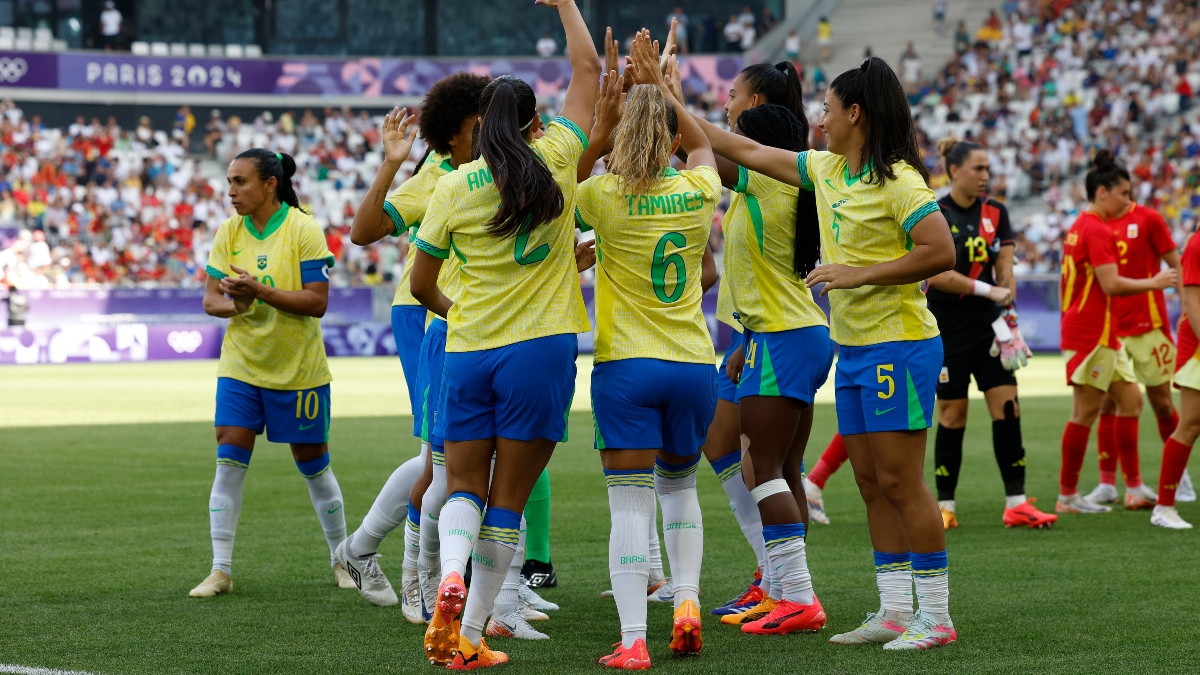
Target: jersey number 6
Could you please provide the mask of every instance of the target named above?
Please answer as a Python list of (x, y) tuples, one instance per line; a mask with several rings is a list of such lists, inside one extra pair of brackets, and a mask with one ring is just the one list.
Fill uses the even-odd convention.
[[(686, 237), (680, 232), (671, 232), (666, 234), (658, 241), (652, 261), (651, 278), (655, 293), (658, 299), (665, 303), (674, 303), (682, 297), (685, 287), (687, 277), (684, 258), (677, 251), (666, 256), (666, 247), (669, 243), (680, 249), (686, 245)], [(675, 267), (676, 283), (669, 295), (666, 291), (666, 281), (667, 267)]]

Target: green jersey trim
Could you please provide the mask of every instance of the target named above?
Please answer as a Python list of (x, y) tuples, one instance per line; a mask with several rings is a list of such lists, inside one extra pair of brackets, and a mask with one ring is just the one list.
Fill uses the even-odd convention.
[(576, 205), (575, 212), (575, 218), (578, 228), (583, 232), (592, 231), (594, 228), (586, 223), (582, 217), (580, 209)]
[(211, 266), (206, 266), (206, 274), (211, 277), (217, 280), (222, 280), (229, 275)]
[(905, 219), (902, 225), (902, 229), (908, 234), (914, 226), (924, 218), (934, 212), (940, 210), (936, 201), (930, 201), (920, 207)]
[(394, 205), (386, 200), (383, 205), (383, 211), (390, 219), (393, 225), (393, 231), (391, 236), (398, 237), (408, 229), (404, 220)]
[(800, 187), (809, 191), (813, 191), (815, 187), (809, 175), (807, 165), (808, 151), (803, 151), (798, 153), (797, 160), (797, 166), (800, 182)]
[(283, 204), (268, 220), (261, 233), (257, 230), (249, 216), (244, 216), (243, 221), (248, 232), (254, 237), (259, 240), (265, 240), (281, 227), (287, 217), (289, 208), (288, 204)]
[[(732, 189), (736, 192), (744, 194), (748, 186), (748, 170), (743, 166), (738, 166), (738, 178), (736, 183)], [(801, 175), (803, 181), (803, 172)]]
[(574, 122), (567, 118), (562, 116), (557, 116), (551, 122), (551, 124), (559, 124), (572, 131), (581, 143), (583, 150), (587, 150), (589, 143), (588, 138)]
[(413, 242), (416, 247), (428, 254), (432, 256), (443, 260), (448, 259), (450, 251), (447, 249), (443, 249), (435, 246), (423, 240), (418, 236), (413, 238)]

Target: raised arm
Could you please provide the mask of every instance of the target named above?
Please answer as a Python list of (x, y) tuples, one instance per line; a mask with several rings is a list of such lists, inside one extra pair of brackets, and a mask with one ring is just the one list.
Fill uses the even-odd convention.
[[(666, 77), (667, 84), (675, 99), (679, 104), (686, 107), (682, 86), (681, 71), (676, 57), (672, 55), (667, 58)], [(737, 184), (739, 177), (738, 165), (715, 152), (716, 167), (723, 186), (731, 189)], [(698, 115), (691, 115), (698, 124), (709, 124), (704, 118)], [(686, 163), (687, 155), (681, 148), (676, 154)]]
[(388, 191), (400, 167), (408, 158), (416, 135), (415, 116), (407, 116), (407, 109), (395, 108), (385, 116), (382, 128), (382, 138), (385, 154), (384, 160), (371, 186), (356, 210), (350, 232), (351, 242), (364, 247), (395, 233), (396, 225), (383, 209)]
[(691, 169), (703, 165), (715, 167), (716, 163), (712, 148), (706, 136), (697, 123), (680, 102), (675, 97), (667, 85), (659, 64), (660, 60), (657, 43), (651, 41), (648, 31), (643, 30), (636, 36), (630, 60), (631, 66), (635, 68), (634, 79), (639, 84), (649, 84), (658, 87), (666, 99), (675, 107), (681, 139), (681, 149), (688, 155), (687, 168)]
[(564, 104), (560, 115), (572, 121), (581, 129), (590, 128), (598, 89), (596, 85), (601, 73), (601, 64), (593, 42), (582, 16), (574, 0), (536, 0), (538, 4), (543, 4), (558, 10), (566, 34), (567, 54), (572, 70), (571, 80), (566, 92)]
[(714, 154), (727, 159), (735, 165), (739, 165), (797, 187), (802, 187), (797, 165), (798, 153), (762, 145), (748, 138), (722, 129), (702, 118), (692, 115), (692, 119), (698, 124), (708, 139)]
[(591, 129), (588, 147), (581, 156), (577, 171), (577, 182), (582, 182), (588, 179), (597, 160), (609, 151), (611, 143), (611, 136), (620, 119), (621, 109), (626, 97), (622, 91), (621, 78), (615, 69), (606, 73), (600, 86), (600, 93), (596, 104), (595, 121)]
[(887, 286), (911, 284), (927, 279), (953, 268), (956, 258), (953, 239), (946, 221), (941, 211), (936, 210), (923, 218), (908, 232), (914, 246), (903, 257), (887, 262), (861, 267), (833, 264), (822, 265), (807, 276), (806, 285), (811, 288), (819, 283), (825, 282), (822, 295), (833, 289), (852, 289), (867, 285)]

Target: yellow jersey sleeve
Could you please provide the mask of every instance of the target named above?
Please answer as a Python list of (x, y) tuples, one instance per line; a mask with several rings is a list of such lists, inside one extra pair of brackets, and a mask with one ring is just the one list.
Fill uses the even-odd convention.
[(896, 181), (890, 181), (885, 188), (889, 191), (891, 198), (888, 203), (892, 206), (892, 219), (900, 225), (907, 235), (917, 223), (927, 216), (940, 210), (935, 193), (930, 189), (918, 171), (905, 162), (895, 164)]
[(385, 200), (383, 207), (384, 212), (392, 222), (394, 228), (392, 236), (398, 237), (407, 232), (409, 238), (406, 258), (397, 286), (392, 306), (402, 305), (409, 306), (420, 304), (410, 293), (411, 266), (416, 250), (413, 239), (420, 226), (438, 179), (453, 170), (448, 156), (435, 153), (430, 153), (418, 172), (403, 183)]
[(595, 229), (597, 237), (596, 311), (595, 358), (597, 362), (634, 358), (651, 358), (669, 361), (712, 364), (714, 359), (712, 340), (702, 313), (702, 262), (721, 188), (719, 176), (712, 167), (703, 166), (693, 170), (665, 169), (661, 180), (650, 195), (626, 195), (617, 175), (607, 174), (591, 178), (579, 187), (580, 218)]
[(484, 158), (463, 165), (439, 181), (416, 239), (416, 246), (431, 255), (445, 259), (453, 255), (459, 259), (459, 290), (448, 315), (447, 352), (460, 352), (490, 349), (550, 335), (585, 332), (591, 328), (583, 305), (574, 255), (574, 245), (577, 163), (586, 145), (586, 137), (573, 123), (560, 116), (548, 126), (545, 135), (530, 146), (550, 170), (564, 197), (564, 210), (556, 220), (512, 237), (498, 238), (487, 232), (487, 224), (500, 207), (500, 197)]
[(229, 234), (232, 228), (239, 226), (241, 217), (227, 220), (220, 225), (213, 241), (213, 246), (210, 252), (206, 266), (207, 275), (218, 280), (223, 279), (231, 273), (230, 265), (231, 259), (229, 243)]
[(796, 217), (799, 189), (739, 166), (739, 176), (726, 218), (726, 247), (724, 261), (733, 310), (741, 324), (754, 332), (776, 332), (827, 324), (825, 314), (815, 302), (803, 278), (794, 271)]

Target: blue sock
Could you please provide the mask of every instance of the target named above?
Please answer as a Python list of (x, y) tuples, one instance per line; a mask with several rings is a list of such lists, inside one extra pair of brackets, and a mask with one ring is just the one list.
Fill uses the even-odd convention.
[(741, 473), (741, 449), (734, 451), (711, 462), (710, 464), (720, 482), (724, 482)]
[(296, 461), (296, 465), (302, 475), (309, 479), (315, 478), (327, 471), (330, 464), (330, 457), (328, 451), (323, 455), (315, 459), (304, 462)]
[(229, 444), (222, 444), (218, 446), (216, 463), (220, 465), (225, 465), (247, 469), (252, 455), (251, 451)]

